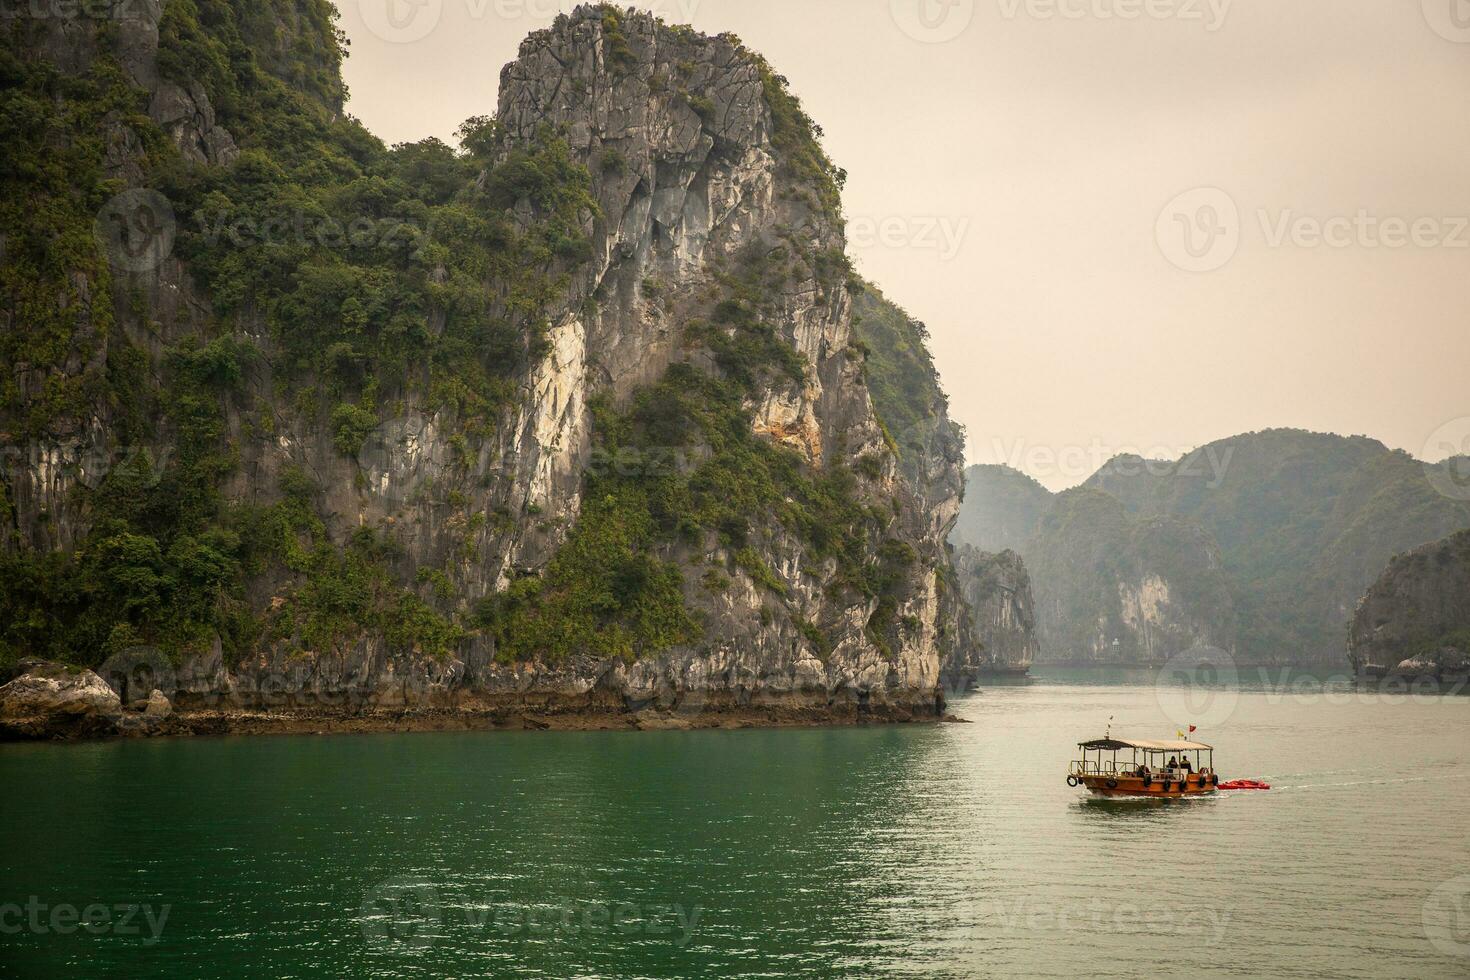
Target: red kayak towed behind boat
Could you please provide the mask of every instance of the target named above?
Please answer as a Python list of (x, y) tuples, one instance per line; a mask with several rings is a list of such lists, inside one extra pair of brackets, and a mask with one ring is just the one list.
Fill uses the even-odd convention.
[(1222, 791), (1231, 790), (1267, 790), (1271, 789), (1270, 784), (1264, 782), (1253, 780), (1242, 779), (1219, 783), (1218, 789)]

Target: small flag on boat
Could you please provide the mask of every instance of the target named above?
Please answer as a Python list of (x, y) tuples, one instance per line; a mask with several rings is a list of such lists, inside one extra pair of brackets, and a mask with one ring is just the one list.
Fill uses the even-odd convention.
[(1197, 729), (1195, 725), (1189, 725), (1188, 728), (1189, 733), (1193, 734)]

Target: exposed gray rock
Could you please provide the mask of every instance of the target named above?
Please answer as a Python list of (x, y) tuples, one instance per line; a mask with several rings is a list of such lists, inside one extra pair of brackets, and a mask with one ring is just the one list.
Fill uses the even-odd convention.
[(172, 712), (172, 706), (168, 698), (159, 690), (154, 689), (145, 705), (144, 712), (149, 718), (162, 719), (168, 717)]
[(1349, 631), (1349, 643), (1354, 667), (1385, 669), (1414, 674), (1460, 674), (1470, 668), (1470, 530), (1396, 556), (1358, 604)]
[(1034, 587), (1039, 662), (1078, 664), (1153, 664), (1202, 645), (1234, 654), (1237, 644), (1237, 620), (1230, 582), (1214, 537), (1192, 521), (1168, 516), (1143, 517), (1130, 513), (1123, 502), (1108, 492), (1085, 485), (1054, 496), (1028, 477), (1002, 466), (976, 466), (967, 471), (970, 483), (962, 517), (953, 536), (958, 544), (982, 542), (981, 548), (1014, 548), (1022, 558)]
[[(466, 605), (546, 568), (581, 512), (581, 494), (592, 453), (590, 399), (597, 394), (619, 405), (682, 356), (678, 324), (718, 288), (720, 270), (746, 246), (789, 238), (817, 255), (846, 249), (840, 219), (814, 204), (814, 193), (781, 166), (759, 61), (733, 39), (666, 27), (647, 14), (621, 13), (618, 57), (599, 8), (585, 7), (530, 36), (502, 75), (497, 117), (510, 147), (528, 145), (543, 126), (565, 133), (576, 161), (588, 165), (600, 214), (584, 214), (592, 259), (568, 270), (566, 289), (551, 311), (550, 351), (521, 378), (521, 398), (477, 457), (462, 465), (450, 443), (456, 419), (426, 410), (409, 395), (352, 459), (344, 455), (317, 418), (281, 410), (270, 438), (253, 437), (245, 414), (229, 407), (225, 424), (240, 464), (221, 489), (227, 500), (260, 499), (289, 467), (302, 469), (321, 490), (313, 504), (337, 544), (362, 527), (390, 528), (402, 551), (396, 571), (409, 583), (420, 568), (443, 569)], [(660, 558), (683, 566), (687, 604), (704, 620), (706, 642), (629, 661), (575, 657), (555, 663), (501, 663), (490, 640), (476, 635), (443, 661), (390, 647), (376, 635), (305, 654), (291, 640), (266, 643), (228, 659), (219, 645), (166, 671), (157, 688), (179, 713), (207, 709), (455, 707), (484, 702), (701, 712), (770, 702), (933, 716), (939, 704), (942, 643), (954, 641), (962, 602), (943, 592), (944, 536), (957, 508), (959, 477), (951, 459), (937, 459), (924, 487), (912, 486), (887, 448), (859, 367), (850, 359), (851, 301), (845, 289), (794, 277), (769, 299), (781, 337), (812, 365), (805, 381), (776, 384), (752, 405), (756, 433), (792, 448), (813, 464), (870, 455), (885, 462), (860, 488), (863, 505), (899, 515), (890, 533), (918, 558), (895, 592), (896, 609), (882, 638), (869, 631), (880, 600), (835, 587), (836, 561), (811, 562), (801, 542), (780, 526), (761, 528), (753, 543), (781, 586), (779, 598), (738, 569), (722, 592), (699, 588), (701, 570), (729, 559), (716, 541), (667, 545)], [(91, 477), (87, 459), (114, 465), (122, 451), (95, 425), (6, 461), (15, 517), (12, 544), (43, 550), (72, 549), (87, 531), (78, 491)], [(151, 93), (150, 112), (190, 159), (205, 165), (226, 164), (236, 151), (200, 86), (156, 77), (156, 35), (139, 28), (126, 35), (128, 73)], [(129, 281), (148, 318), (121, 317), (134, 343), (152, 354), (213, 324), (213, 315), (176, 257)], [(272, 346), (270, 331), (245, 316), (235, 327), (265, 351)], [(126, 179), (134, 152), (119, 133), (109, 167)], [(279, 384), (264, 362), (247, 383), (268, 400)], [(165, 461), (171, 448), (163, 442), (129, 449)], [(265, 580), (248, 599), (266, 609), (275, 598)], [(802, 624), (816, 625), (827, 640), (818, 647)], [(479, 526), (470, 515), (498, 515)], [(610, 151), (621, 165), (600, 165)]]
[(24, 666), (23, 672), (0, 689), (0, 736), (15, 738), (91, 737), (114, 734), (123, 708), (117, 695), (95, 672), (52, 663), (33, 662)]
[(1024, 554), (1035, 585), (1041, 659), (1046, 662), (1081, 664), (1159, 664), (1192, 649), (1207, 647), (1235, 655), (1236, 621), (1232, 596), (1217, 546), (1210, 535), (1192, 523), (1171, 518), (1131, 518), (1117, 499), (1099, 490), (1080, 488), (1060, 494)]
[(196, 81), (187, 88), (172, 82), (162, 82), (156, 90), (149, 108), (149, 115), (172, 139), (186, 159), (201, 163), (228, 165), (239, 155), (232, 134), (216, 124), (214, 111), (207, 94)]
[(979, 673), (1018, 674), (1026, 672), (1037, 658), (1039, 650), (1031, 582), (1023, 561), (1015, 552), (989, 553), (965, 546), (956, 554), (955, 567), (964, 596), (972, 613), (980, 654), (976, 668)]

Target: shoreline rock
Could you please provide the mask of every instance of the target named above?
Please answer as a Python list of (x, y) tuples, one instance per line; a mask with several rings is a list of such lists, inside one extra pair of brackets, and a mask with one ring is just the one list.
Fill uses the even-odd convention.
[(22, 665), (21, 674), (0, 688), (0, 739), (94, 737), (115, 732), (123, 711), (121, 699), (96, 672), (47, 662), (30, 662)]
[[(92, 678), (81, 686), (113, 709), (95, 714), (88, 724), (70, 724), (64, 698), (54, 696), (46, 703), (58, 706), (51, 711), (32, 709), (22, 717), (6, 714), (0, 722), (0, 741), (75, 740), (132, 737), (401, 733), (463, 731), (683, 731), (710, 729), (823, 727), (950, 722), (960, 721), (945, 711), (942, 699), (872, 701), (854, 697), (834, 697), (822, 691), (745, 701), (727, 694), (708, 699), (687, 699), (671, 707), (621, 700), (596, 691), (583, 695), (465, 692), (448, 703), (390, 706), (346, 702), (245, 707), (200, 703), (194, 707), (174, 709), (159, 690), (143, 710), (125, 710), (113, 692), (111, 701), (97, 691), (96, 684), (112, 693), (94, 672), (81, 671)], [(29, 672), (18, 691), (31, 691), (38, 686)], [(8, 705), (7, 688), (0, 688), (0, 706)]]

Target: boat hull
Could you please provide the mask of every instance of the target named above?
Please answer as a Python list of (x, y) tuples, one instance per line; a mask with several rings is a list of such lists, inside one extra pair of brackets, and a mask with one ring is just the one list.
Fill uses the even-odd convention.
[(1206, 776), (1191, 775), (1182, 783), (1179, 779), (1167, 780), (1156, 777), (1146, 784), (1144, 778), (1135, 776), (1119, 777), (1086, 775), (1079, 778), (1082, 785), (1095, 795), (1113, 797), (1121, 796), (1163, 798), (1178, 798), (1214, 794), (1218, 788)]

